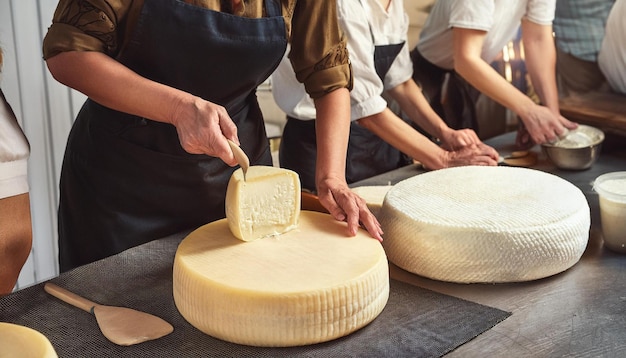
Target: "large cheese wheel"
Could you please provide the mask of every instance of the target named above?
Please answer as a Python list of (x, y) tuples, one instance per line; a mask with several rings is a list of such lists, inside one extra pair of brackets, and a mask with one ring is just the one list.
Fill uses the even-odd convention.
[(256, 346), (293, 346), (311, 344), (331, 340), (348, 334), (366, 325), (379, 315), (388, 300), (389, 290), (388, 262), (381, 244), (362, 230), (354, 237), (346, 236), (346, 224), (336, 221), (328, 214), (302, 210), (298, 228), (284, 234), (247, 242), (236, 239), (231, 233), (225, 219), (210, 223), (196, 230), (182, 241), (175, 255), (173, 279), (173, 291), (175, 303), (182, 316), (191, 324), (207, 334), (231, 342)]
[(0, 322), (0, 358), (18, 358), (22, 357), (35, 358), (57, 358), (56, 352), (48, 339), (44, 335), (37, 331), (24, 326), (8, 323)]
[(589, 237), (590, 210), (583, 193), (572, 184), (554, 175), (526, 168), (469, 166), (433, 171), (407, 179), (395, 185), (386, 195), (379, 220), (385, 233), (383, 245), (391, 262), (412, 273), (438, 280), (463, 283), (482, 282), (511, 282), (532, 280), (554, 275), (571, 267), (579, 260), (585, 249)]

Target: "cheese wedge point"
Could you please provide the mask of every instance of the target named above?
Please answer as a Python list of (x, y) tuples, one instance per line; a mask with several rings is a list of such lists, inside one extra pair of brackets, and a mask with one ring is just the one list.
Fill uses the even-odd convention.
[(242, 169), (237, 169), (230, 178), (227, 189), (225, 208), (229, 227), (233, 235), (242, 241), (250, 241), (266, 237), (278, 235), (290, 231), (297, 227), (300, 214), (301, 188), (299, 177), (294, 171), (270, 166), (252, 166), (247, 170), (245, 181)]

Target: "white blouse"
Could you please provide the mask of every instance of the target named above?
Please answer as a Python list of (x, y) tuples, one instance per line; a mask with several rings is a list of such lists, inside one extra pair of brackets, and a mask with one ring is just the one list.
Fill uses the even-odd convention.
[(439, 67), (450, 70), (454, 68), (452, 27), (486, 31), (487, 35), (484, 40), (481, 58), (488, 63), (492, 62), (507, 43), (513, 39), (517, 33), (523, 18), (540, 25), (551, 25), (554, 18), (556, 0), (521, 0), (517, 1), (503, 0), (443, 0), (436, 1), (420, 33), (420, 37), (417, 47), (423, 57)]
[(1, 91), (0, 92), (0, 199), (9, 197), (25, 193), (29, 191), (27, 176), (27, 162), (30, 152), (29, 144), (25, 136), (20, 127), (14, 114)]
[[(412, 77), (413, 69), (407, 42), (407, 36), (409, 21), (402, 0), (392, 0), (386, 12), (378, 0), (337, 0), (337, 6), (339, 23), (347, 37), (347, 43), (353, 74), (353, 88), (350, 93), (351, 99), (351, 121), (382, 112), (388, 104), (382, 96), (383, 92), (404, 83)], [(297, 81), (287, 56), (285, 56), (271, 78), (272, 90), (276, 103), (288, 116), (302, 120), (311, 120), (315, 118), (315, 110), (313, 102), (304, 90), (304, 86)], [(404, 46), (387, 73), (383, 82), (377, 75), (374, 64), (374, 46), (392, 45), (404, 42)]]

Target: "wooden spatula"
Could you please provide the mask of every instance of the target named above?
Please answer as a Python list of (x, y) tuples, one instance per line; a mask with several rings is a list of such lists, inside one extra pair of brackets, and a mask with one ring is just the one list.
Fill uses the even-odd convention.
[(97, 304), (51, 283), (47, 283), (43, 286), (45, 291), (67, 303), (93, 314), (96, 318), (98, 324), (104, 336), (112, 342), (119, 345), (127, 346), (162, 337), (173, 331), (173, 326), (160, 318), (153, 315), (128, 308), (102, 305)]

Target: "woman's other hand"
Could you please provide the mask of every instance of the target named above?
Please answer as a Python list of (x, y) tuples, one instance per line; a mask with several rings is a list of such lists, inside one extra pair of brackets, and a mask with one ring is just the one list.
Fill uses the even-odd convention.
[(349, 235), (354, 236), (361, 225), (369, 232), (372, 237), (382, 242), (382, 236), (383, 232), (380, 224), (376, 218), (370, 211), (367, 206), (365, 200), (352, 191), (344, 180), (329, 178), (318, 181), (318, 196), (321, 203), (336, 220), (347, 222)]

